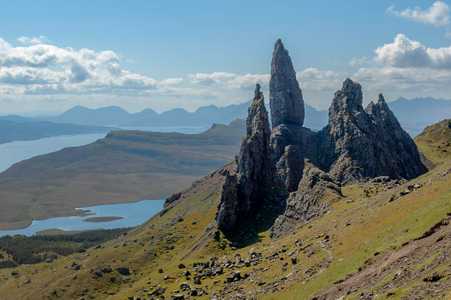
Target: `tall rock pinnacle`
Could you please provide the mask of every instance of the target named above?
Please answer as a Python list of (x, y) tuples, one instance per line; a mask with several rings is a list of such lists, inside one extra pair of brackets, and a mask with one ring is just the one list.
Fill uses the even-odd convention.
[(271, 66), (270, 93), (270, 102), (272, 126), (273, 128), (281, 124), (290, 124), (303, 125), (304, 121), (304, 103), (302, 93), (296, 78), (296, 73), (293, 67), (291, 59), (280, 38), (276, 43), (274, 48)]
[(263, 94), (260, 90), (260, 84), (256, 85), (255, 96), (248, 111), (248, 115), (246, 123), (247, 129), (247, 135), (241, 145), (238, 164), (238, 172), (240, 176), (241, 193), (243, 205), (246, 211), (250, 210), (266, 197), (265, 187), (272, 183), (273, 169), (271, 160), (270, 137), (271, 133), (269, 123), (269, 119), (267, 111), (265, 107)]
[(271, 68), (270, 91), (270, 100), (272, 123), (271, 145), (272, 149), (272, 156), (278, 177), (285, 187), (287, 192), (291, 192), (297, 189), (298, 184), (302, 176), (304, 157), (302, 141), (302, 127), (304, 120), (304, 103), (303, 98), (290, 57), (280, 38), (275, 45), (272, 60)]
[(273, 187), (273, 166), (271, 158), (269, 117), (265, 107), (263, 94), (260, 90), (260, 85), (256, 85), (255, 96), (248, 110), (248, 115), (246, 123), (247, 127), (247, 134), (241, 145), (240, 153), (238, 159), (237, 173), (233, 175), (228, 175), (223, 187), (217, 218), (218, 227), (224, 232), (231, 234), (239, 230), (239, 225), (245, 223), (256, 216), (271, 196), (271, 191)]

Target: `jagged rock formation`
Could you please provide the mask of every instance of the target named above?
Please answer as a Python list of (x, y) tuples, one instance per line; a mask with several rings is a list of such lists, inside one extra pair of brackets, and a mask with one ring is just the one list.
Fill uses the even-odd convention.
[(247, 134), (242, 143), (237, 165), (237, 173), (227, 175), (223, 189), (219, 208), (217, 216), (217, 222), (219, 227), (222, 231), (230, 233), (234, 231), (242, 220), (256, 214), (271, 196), (271, 191), (273, 187), (273, 182), (274, 170), (271, 158), (270, 139), (270, 131), (268, 114), (265, 107), (263, 94), (260, 90), (258, 83), (255, 92), (255, 96), (250, 106), (246, 123), (247, 129)]
[(271, 66), (270, 93), (270, 99), (272, 128), (271, 143), (273, 160), (276, 166), (278, 176), (285, 186), (287, 192), (295, 191), (302, 175), (304, 155), (302, 147), (302, 127), (304, 120), (304, 103), (302, 94), (290, 57), (280, 38), (275, 44)]
[(278, 237), (292, 230), (296, 227), (306, 222), (314, 217), (319, 216), (325, 213), (329, 207), (330, 202), (342, 196), (340, 187), (329, 174), (322, 171), (310, 163), (306, 163), (302, 179), (299, 184), (297, 191), (290, 194), (287, 200), (287, 206), (284, 214), (277, 218), (271, 230), (272, 237)]
[(272, 226), (272, 236), (276, 237), (291, 230), (298, 225), (324, 213), (328, 209), (330, 201), (341, 196), (340, 185), (385, 175), (394, 179), (417, 177), (426, 171), (415, 144), (408, 134), (403, 130), (381, 95), (376, 103), (371, 102), (365, 110), (362, 104), (363, 98), (361, 86), (350, 79), (344, 81), (342, 89), (336, 92), (329, 111), (329, 124), (317, 134), (302, 126), (304, 119), (304, 105), (302, 95), (291, 60), (281, 41), (279, 39), (275, 45), (271, 67), (270, 100), (272, 123), (272, 131), (269, 126), (268, 114), (265, 108), (263, 96), (258, 85), (247, 118), (247, 134), (242, 143), (235, 173), (228, 173), (223, 188), (217, 218), (218, 227), (225, 233), (235, 233), (240, 226), (251, 220), (263, 220), (262, 208), (268, 204), (286, 208)]
[(419, 153), (412, 139), (401, 127), (381, 95), (377, 104), (371, 103), (365, 111), (362, 105), (362, 93), (360, 85), (347, 78), (343, 84), (342, 89), (336, 92), (331, 106), (329, 110), (329, 124), (320, 133), (319, 161), (321, 166), (342, 183), (356, 181), (379, 176), (388, 176), (392, 178), (413, 178), (423, 173), (427, 170), (421, 162)]

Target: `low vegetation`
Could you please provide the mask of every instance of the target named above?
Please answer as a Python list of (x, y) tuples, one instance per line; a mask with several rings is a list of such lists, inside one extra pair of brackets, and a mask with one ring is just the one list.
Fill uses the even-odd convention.
[(115, 238), (127, 232), (127, 229), (114, 229), (112, 230), (95, 230), (76, 233), (56, 233), (49, 235), (36, 235), (29, 237), (20, 235), (12, 236), (8, 236), (0, 238), (0, 251), (4, 253), (0, 257), (0, 268), (3, 267), (15, 266), (23, 264), (33, 264), (45, 261), (51, 261), (59, 256), (65, 256), (79, 252), (83, 252), (90, 248)]
[[(214, 296), (227, 299), (255, 298), (278, 299), (343, 299), (446, 299), (450, 296), (451, 238), (450, 216), (451, 209), (451, 161), (433, 151), (425, 154), (436, 165), (429, 172), (413, 180), (387, 184), (383, 182), (371, 182), (348, 186), (343, 189), (343, 198), (331, 204), (329, 212), (296, 229), (293, 233), (272, 241), (269, 232), (261, 232), (254, 244), (241, 248), (234, 247), (217, 231), (214, 222), (221, 187), (227, 167), (200, 180), (183, 193), (160, 214), (132, 231), (86, 251), (59, 258), (51, 263), (39, 263), (0, 271), (0, 295), (7, 295), (12, 299), (158, 299), (163, 296), (167, 299), (210, 299)], [(420, 149), (426, 149), (430, 145), (417, 138)]]

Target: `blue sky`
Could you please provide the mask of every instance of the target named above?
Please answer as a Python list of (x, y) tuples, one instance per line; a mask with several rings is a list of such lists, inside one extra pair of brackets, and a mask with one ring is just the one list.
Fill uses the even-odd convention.
[[(0, 13), (0, 37), (3, 42), (3, 52), (0, 44), (0, 101), (5, 113), (30, 113), (57, 112), (78, 104), (94, 107), (108, 105), (119, 105), (133, 111), (148, 107), (163, 110), (173, 107), (184, 107), (191, 110), (206, 104), (224, 105), (242, 102), (250, 98), (255, 81), (266, 83), (274, 40), (281, 37), (290, 52), (308, 103), (326, 109), (334, 92), (348, 75), (364, 84), (367, 101), (382, 91), (391, 99), (398, 97), (431, 96), (445, 98), (451, 91), (447, 83), (451, 76), (451, 52), (447, 50), (450, 45), (449, 7), (447, 1), (361, 1), (259, 1), (10, 1), (3, 3)], [(88, 55), (80, 49), (92, 51)]]

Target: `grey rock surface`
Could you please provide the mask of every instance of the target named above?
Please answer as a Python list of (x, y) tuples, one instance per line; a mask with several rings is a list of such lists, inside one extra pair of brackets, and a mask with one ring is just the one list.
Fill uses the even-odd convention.
[(273, 186), (274, 168), (272, 162), (270, 144), (270, 130), (268, 114), (265, 107), (263, 94), (260, 90), (258, 83), (255, 92), (255, 96), (250, 106), (246, 123), (247, 127), (247, 133), (245, 138), (242, 142), (238, 159), (237, 174), (227, 176), (222, 191), (220, 205), (218, 210), (217, 219), (218, 227), (224, 232), (229, 233), (233, 233), (242, 222), (250, 216), (255, 216), (265, 203), (271, 197), (271, 193)]
[(408, 134), (403, 130), (385, 102), (382, 95), (377, 103), (371, 103), (365, 111), (362, 105), (362, 91), (360, 85), (347, 78), (343, 84), (342, 89), (336, 92), (331, 106), (329, 110), (329, 124), (320, 132), (318, 157), (319, 165), (342, 183), (354, 182), (380, 176), (388, 176), (392, 178), (413, 178), (424, 173), (426, 169), (420, 160), (420, 156), (415, 144)]
[(295, 191), (302, 175), (304, 155), (302, 141), (302, 137), (304, 117), (304, 103), (302, 94), (291, 59), (280, 38), (276, 43), (274, 48), (271, 66), (270, 93), (270, 98), (272, 129), (271, 139), (272, 157), (277, 170), (279, 181), (283, 183), (287, 192)]
[(313, 165), (309, 162), (306, 162), (303, 175), (296, 192), (290, 193), (288, 198), (285, 212), (277, 218), (271, 230), (271, 236), (276, 238), (291, 231), (291, 230), (315, 217), (322, 215), (328, 210), (330, 202), (342, 197), (340, 186), (335, 181), (333, 177)]
[(270, 93), (270, 102), (272, 126), (273, 128), (281, 124), (292, 124), (302, 126), (304, 121), (304, 102), (301, 90), (298, 82), (296, 78), (296, 73), (293, 67), (291, 59), (280, 38), (276, 43), (274, 48), (271, 66)]

